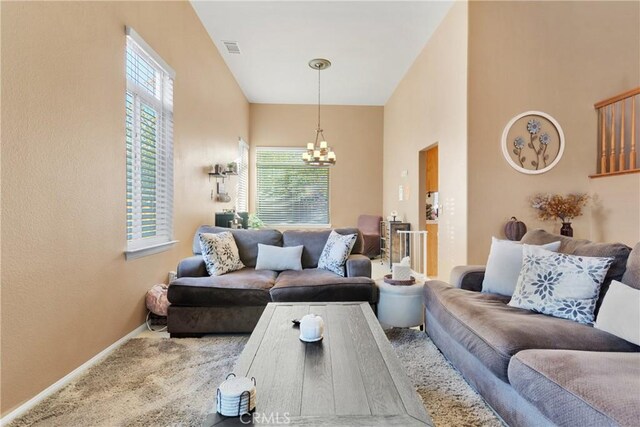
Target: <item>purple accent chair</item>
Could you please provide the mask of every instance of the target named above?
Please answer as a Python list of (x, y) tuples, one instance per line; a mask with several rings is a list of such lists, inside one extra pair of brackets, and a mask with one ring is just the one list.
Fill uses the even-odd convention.
[(379, 255), (380, 255), (380, 223), (382, 220), (382, 216), (372, 215), (359, 215), (357, 223), (357, 227), (363, 235), (364, 243), (362, 254), (372, 259)]

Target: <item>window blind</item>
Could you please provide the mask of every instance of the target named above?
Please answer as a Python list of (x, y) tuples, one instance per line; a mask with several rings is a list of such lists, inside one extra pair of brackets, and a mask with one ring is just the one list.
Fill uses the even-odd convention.
[(127, 250), (133, 251), (162, 244), (172, 241), (173, 231), (173, 71), (162, 67), (156, 53), (145, 50), (142, 45), (147, 46), (132, 30), (128, 29), (126, 52), (126, 93), (125, 100), (126, 122), (126, 160)]
[(307, 225), (329, 225), (329, 168), (308, 167), (302, 160), (303, 149), (265, 148), (259, 147), (256, 154), (257, 188), (257, 216), (268, 225), (286, 224)]
[(239, 159), (238, 163), (239, 167), (238, 175), (237, 194), (237, 204), (236, 208), (238, 212), (248, 212), (248, 196), (249, 162), (249, 145), (242, 139), (239, 140)]

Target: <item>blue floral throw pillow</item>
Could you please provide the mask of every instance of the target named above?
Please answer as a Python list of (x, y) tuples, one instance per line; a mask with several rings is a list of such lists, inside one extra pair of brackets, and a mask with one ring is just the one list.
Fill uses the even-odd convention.
[(345, 276), (344, 266), (357, 239), (357, 234), (342, 235), (332, 230), (319, 259), (318, 268), (331, 271), (341, 276)]
[(513, 296), (508, 305), (514, 307), (522, 308), (557, 317), (569, 319), (584, 324), (594, 324), (594, 313), (601, 285), (614, 258), (576, 256), (548, 251), (537, 246), (524, 245), (523, 254), (523, 264)]
[(229, 272), (235, 271), (244, 268), (244, 265), (240, 259), (238, 249), (233, 235), (229, 232), (222, 232), (220, 233), (201, 233), (199, 237), (202, 254), (208, 272), (210, 276), (219, 276)]

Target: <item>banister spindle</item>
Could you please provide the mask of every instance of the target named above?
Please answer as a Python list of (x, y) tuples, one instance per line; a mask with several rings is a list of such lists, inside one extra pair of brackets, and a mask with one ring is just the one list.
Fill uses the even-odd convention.
[(618, 171), (622, 171), (626, 170), (625, 151), (625, 118), (626, 100), (624, 99), (622, 100), (621, 117), (620, 144), (619, 165)]
[(613, 175), (634, 174), (640, 174), (640, 135), (636, 128), (636, 123), (640, 123), (640, 115), (636, 109), (636, 103), (640, 102), (640, 86), (595, 103), (594, 107), (598, 115), (596, 120), (600, 126), (596, 131), (596, 145), (595, 149), (597, 173), (590, 175), (590, 178), (608, 177)]
[(635, 110), (635, 100), (637, 96), (633, 96), (632, 99), (631, 122), (631, 133), (630, 156), (630, 164), (629, 168), (632, 170), (636, 168), (636, 142), (635, 144), (636, 138), (636, 130), (635, 121), (636, 117)]
[(606, 108), (604, 107), (600, 109), (601, 123), (601, 150), (600, 173), (606, 173), (606, 152), (607, 154), (606, 145)]
[(609, 172), (616, 172), (616, 144), (615, 140), (616, 136), (615, 132), (616, 128), (615, 123), (615, 103), (611, 105), (611, 141), (609, 161)]

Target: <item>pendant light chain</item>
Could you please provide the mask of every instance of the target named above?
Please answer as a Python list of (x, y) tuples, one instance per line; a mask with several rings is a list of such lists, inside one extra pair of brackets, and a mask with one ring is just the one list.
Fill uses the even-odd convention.
[(333, 166), (336, 162), (336, 156), (325, 140), (321, 126), (321, 71), (331, 66), (331, 63), (325, 59), (315, 59), (309, 62), (309, 66), (318, 71), (318, 100), (317, 123), (315, 143), (307, 143), (306, 152), (302, 156), (303, 161), (310, 166)]
[(318, 68), (318, 123), (317, 128), (320, 129), (321, 117), (321, 110), (320, 112), (321, 106), (321, 70), (319, 66)]

